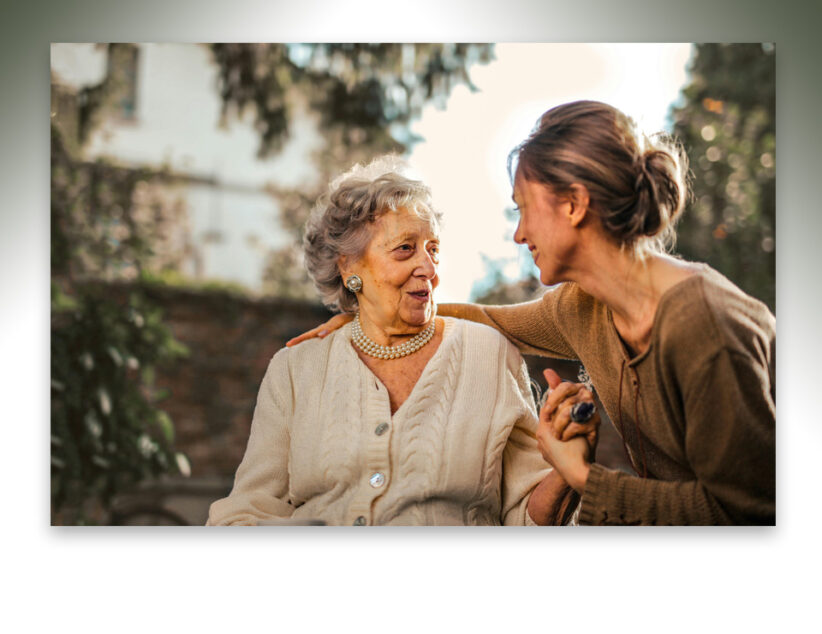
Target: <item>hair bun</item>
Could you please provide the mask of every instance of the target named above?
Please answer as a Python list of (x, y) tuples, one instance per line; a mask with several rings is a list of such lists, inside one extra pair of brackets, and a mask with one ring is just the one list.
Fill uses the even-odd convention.
[(637, 170), (635, 183), (636, 201), (634, 216), (636, 235), (652, 237), (669, 229), (676, 220), (683, 207), (685, 188), (682, 182), (679, 162), (667, 148), (650, 147), (642, 153), (637, 162)]

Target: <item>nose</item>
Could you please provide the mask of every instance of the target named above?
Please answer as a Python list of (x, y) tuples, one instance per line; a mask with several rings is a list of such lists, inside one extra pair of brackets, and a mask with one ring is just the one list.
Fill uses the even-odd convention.
[(525, 244), (525, 237), (521, 227), (522, 223), (520, 218), (520, 221), (518, 222), (516, 230), (514, 234), (514, 241), (518, 244)]
[(437, 270), (437, 263), (433, 255), (426, 250), (421, 250), (420, 260), (415, 271), (415, 275), (421, 276), (427, 279), (432, 279), (436, 276)]

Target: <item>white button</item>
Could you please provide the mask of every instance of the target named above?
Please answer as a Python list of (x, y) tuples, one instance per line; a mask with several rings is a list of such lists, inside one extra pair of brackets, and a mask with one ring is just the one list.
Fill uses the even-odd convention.
[(379, 488), (383, 485), (385, 481), (385, 477), (383, 473), (377, 472), (371, 476), (369, 481), (371, 486), (375, 488)]

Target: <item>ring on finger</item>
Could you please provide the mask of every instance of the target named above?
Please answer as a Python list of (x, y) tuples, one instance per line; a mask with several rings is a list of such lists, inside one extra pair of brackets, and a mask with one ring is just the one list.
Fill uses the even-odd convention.
[(593, 416), (596, 411), (596, 406), (591, 401), (583, 401), (575, 404), (571, 407), (570, 417), (573, 422), (582, 423), (589, 421)]

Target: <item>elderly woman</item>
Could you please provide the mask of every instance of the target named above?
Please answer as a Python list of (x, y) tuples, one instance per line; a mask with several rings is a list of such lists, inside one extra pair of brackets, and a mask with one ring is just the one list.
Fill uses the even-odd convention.
[(357, 316), (333, 335), (281, 350), (272, 358), (260, 390), (247, 448), (229, 496), (211, 505), (208, 525), (322, 522), (335, 525), (519, 525), (548, 522), (565, 484), (542, 458), (535, 437), (537, 422), (525, 366), (517, 349), (491, 327), (436, 315), (434, 293), (438, 284), (439, 214), (432, 209), (429, 191), (422, 183), (401, 176), (385, 158), (364, 168), (358, 167), (336, 180), (314, 209), (304, 237), (307, 267), (326, 305)]

